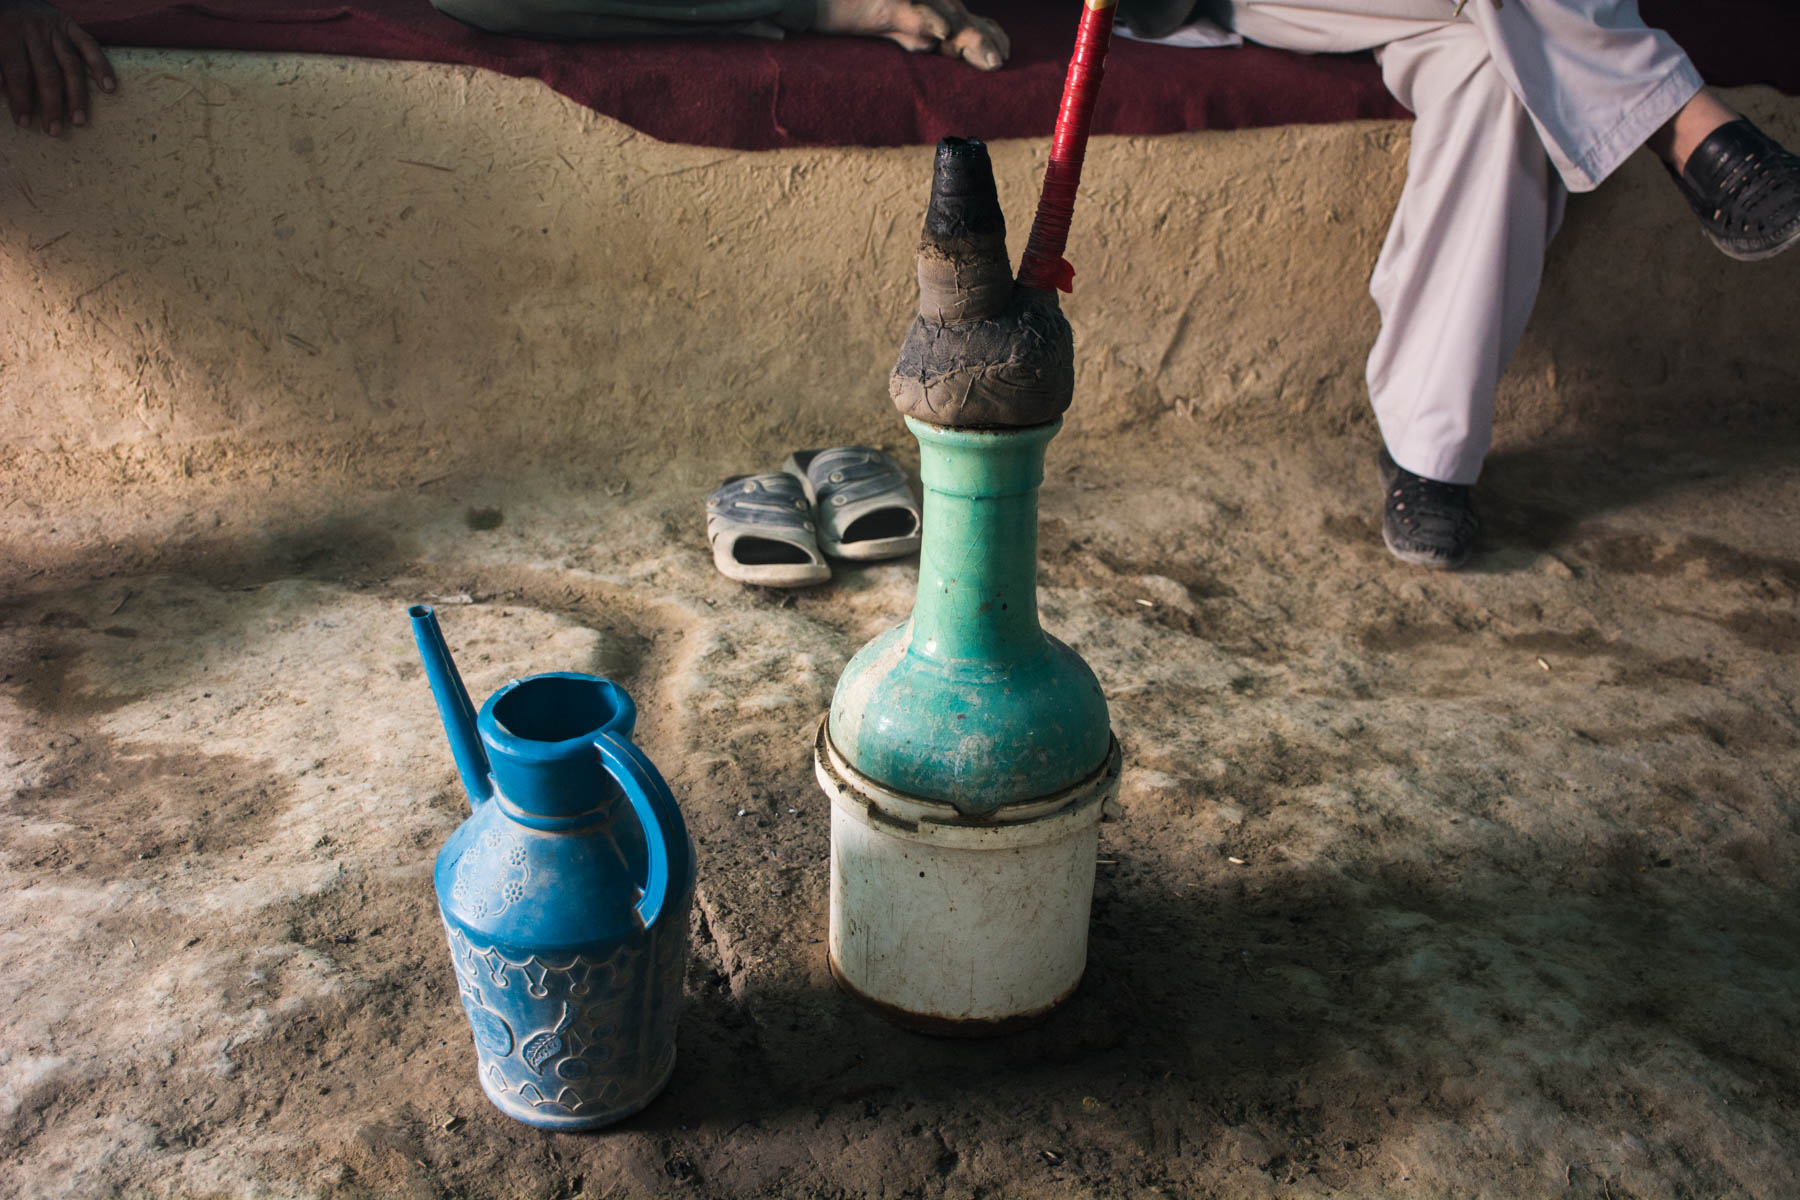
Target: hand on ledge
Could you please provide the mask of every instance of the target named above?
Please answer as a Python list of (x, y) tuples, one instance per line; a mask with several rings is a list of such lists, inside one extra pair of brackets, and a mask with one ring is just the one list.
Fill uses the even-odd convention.
[(28, 129), (36, 115), (46, 133), (58, 136), (66, 126), (86, 125), (89, 117), (88, 77), (90, 73), (106, 92), (116, 89), (116, 76), (98, 43), (65, 14), (43, 0), (0, 0), (0, 75), (11, 114), (21, 129)]
[(970, 13), (959, 0), (818, 0), (816, 32), (885, 37), (914, 52), (938, 52), (984, 70), (998, 69), (1010, 53), (1010, 40), (996, 22)]

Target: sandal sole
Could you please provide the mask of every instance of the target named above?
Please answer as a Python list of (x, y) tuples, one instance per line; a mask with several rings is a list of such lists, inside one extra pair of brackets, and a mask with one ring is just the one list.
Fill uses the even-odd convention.
[(1800, 223), (1796, 223), (1773, 247), (1760, 250), (1744, 251), (1733, 247), (1730, 243), (1707, 230), (1703, 230), (1704, 235), (1717, 249), (1728, 257), (1741, 262), (1759, 262), (1778, 256), (1800, 242)]
[(721, 575), (736, 582), (752, 586), (787, 588), (812, 586), (828, 581), (832, 575), (828, 566), (811, 566), (800, 564), (743, 564), (732, 559), (715, 554), (714, 565)]
[(917, 552), (921, 544), (921, 539), (917, 534), (903, 537), (880, 539), (870, 539), (844, 544), (829, 543), (821, 539), (821, 549), (826, 555), (848, 561), (864, 562), (898, 558)]
[(1390, 553), (1399, 561), (1429, 569), (1449, 571), (1463, 567), (1472, 556), (1472, 549), (1453, 559), (1448, 559), (1423, 552), (1405, 550), (1397, 546), (1384, 527), (1383, 532), (1383, 541)]

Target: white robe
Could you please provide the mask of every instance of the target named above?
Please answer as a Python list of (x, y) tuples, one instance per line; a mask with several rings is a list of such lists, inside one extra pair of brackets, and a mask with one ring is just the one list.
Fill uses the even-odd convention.
[(1683, 107), (1703, 86), (1696, 69), (1668, 35), (1643, 25), (1635, 0), (1467, 0), (1458, 17), (1454, 0), (1233, 0), (1234, 29), (1253, 42), (1307, 52), (1376, 51), (1389, 90), (1415, 114), (1406, 184), (1370, 285), (1383, 322), (1368, 363), (1367, 384), (1384, 439), (1395, 461), (1414, 473), (1450, 483), (1474, 483), (1490, 445), (1495, 393), (1500, 376), (1521, 338), (1540, 283), (1545, 250), (1561, 219), (1567, 192), (1591, 190)]

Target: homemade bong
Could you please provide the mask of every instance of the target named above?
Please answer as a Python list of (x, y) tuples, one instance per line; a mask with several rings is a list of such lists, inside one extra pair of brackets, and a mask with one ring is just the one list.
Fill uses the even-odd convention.
[(1073, 337), (1056, 298), (1074, 273), (1062, 256), (1113, 13), (1113, 0), (1087, 0), (1072, 59), (1036, 221), (1015, 282), (989, 156), (981, 141), (952, 138), (939, 144), (918, 262), (920, 306), (891, 378), (890, 394), (920, 444), (924, 510), (918, 589), (911, 619), (871, 642), (846, 667), (816, 741), (816, 774), (833, 803), (829, 961), (840, 985), (905, 1024), (951, 1034), (997, 1032), (1042, 1016), (1068, 997), (1084, 972), (1100, 811), (1118, 784), (1121, 759), (1099, 683), (1080, 657), (1040, 628), (1036, 600), (1037, 497), (1046, 449), (1073, 397)]

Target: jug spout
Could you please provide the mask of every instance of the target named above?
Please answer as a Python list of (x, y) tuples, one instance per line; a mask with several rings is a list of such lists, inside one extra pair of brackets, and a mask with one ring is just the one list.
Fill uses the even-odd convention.
[(489, 760), (480, 740), (474, 709), (442, 635), (432, 607), (416, 604), (409, 609), (413, 630), (426, 674), (464, 786), (473, 808), (490, 799), (493, 791)]

